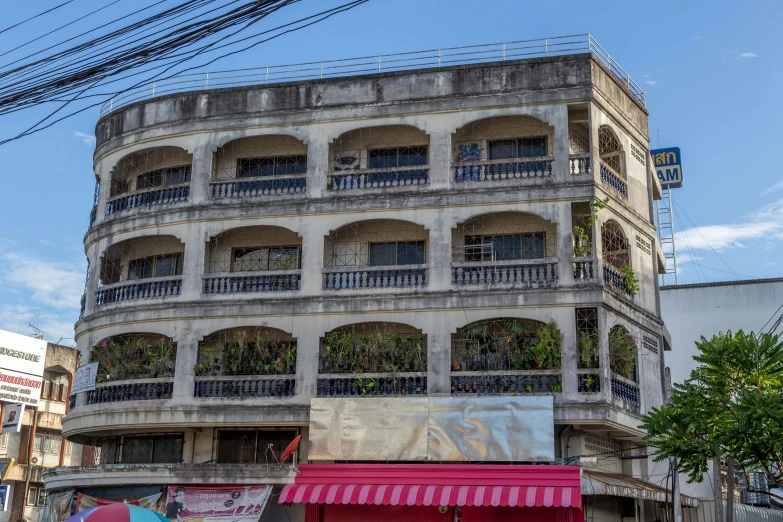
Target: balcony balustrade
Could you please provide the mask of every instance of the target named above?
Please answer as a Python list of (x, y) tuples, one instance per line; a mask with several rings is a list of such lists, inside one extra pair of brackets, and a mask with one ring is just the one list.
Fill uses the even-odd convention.
[(102, 385), (94, 390), (86, 392), (86, 405), (91, 405), (120, 402), (150, 400), (158, 400), (171, 399), (175, 382), (168, 380), (166, 381), (152, 381), (128, 382)]
[(488, 160), (467, 165), (459, 165), (454, 167), (455, 181), (459, 183), (466, 182), (500, 181), (514, 179), (548, 178), (552, 176), (553, 158), (538, 158), (537, 159), (515, 160)]
[(204, 277), (202, 292), (209, 295), (220, 294), (256, 293), (291, 291), (300, 290), (301, 270), (286, 270), (284, 271), (269, 271), (253, 273), (232, 273), (210, 274)]
[(562, 391), (562, 378), (559, 370), (527, 370), (523, 371), (498, 371), (488, 375), (484, 372), (451, 372), (451, 394), (482, 394), (499, 395), (543, 393), (558, 393)]
[(594, 280), (595, 276), (594, 271), (594, 260), (591, 258), (575, 258), (573, 261), (573, 273), (575, 281), (587, 281)]
[(117, 197), (107, 202), (107, 208), (106, 215), (108, 216), (136, 208), (149, 207), (160, 205), (171, 204), (188, 201), (190, 187), (188, 183), (174, 186), (160, 187), (148, 190), (136, 192)]
[(427, 395), (427, 380), (426, 373), (421, 372), (411, 373), (387, 374), (383, 373), (375, 374), (353, 374), (349, 376), (333, 374), (321, 374), (317, 380), (317, 397), (336, 397), (349, 396), (353, 397), (370, 396)]
[(223, 181), (214, 181), (209, 184), (210, 188), (209, 192), (213, 199), (219, 199), (249, 197), (273, 195), (284, 195), (306, 193), (306, 178), (304, 174), (298, 174), (296, 175), (281, 176), (268, 179), (238, 179)]
[(176, 277), (174, 278), (159, 278), (129, 282), (120, 283), (104, 287), (96, 292), (95, 299), (96, 306), (100, 306), (123, 302), (157, 298), (179, 296), (182, 284), (182, 277)]
[(74, 394), (69, 396), (69, 411), (74, 409), (76, 406), (76, 395)]
[(608, 265), (604, 264), (603, 266), (604, 286), (613, 290), (618, 291), (630, 297), (633, 297), (627, 286), (625, 276), (620, 272)]
[(398, 266), (374, 267), (358, 267), (325, 269), (323, 273), (324, 289), (331, 290), (374, 288), (421, 288), (426, 287), (427, 265), (400, 265)]
[(79, 317), (81, 318), (84, 314), (86, 307), (86, 303), (87, 295), (86, 293), (82, 295), (80, 302), (80, 313)]
[(197, 377), (194, 388), (194, 398), (246, 399), (280, 397), (293, 397), (295, 393), (295, 375), (277, 375), (275, 376), (238, 376), (216, 377)]
[(471, 285), (490, 285), (494, 284), (503, 285), (545, 283), (553, 283), (557, 281), (557, 261), (552, 259), (545, 260), (517, 261), (473, 262), (452, 262), (452, 269), (453, 283), (458, 286)]
[(621, 401), (624, 407), (634, 412), (638, 412), (640, 405), (640, 392), (638, 384), (630, 380), (615, 374), (612, 376), (611, 389), (613, 398)]
[(89, 225), (91, 227), (95, 221), (97, 216), (97, 206), (93, 206), (90, 212)]
[(587, 373), (580, 372), (577, 376), (577, 390), (581, 393), (597, 393), (601, 391), (600, 382), (600, 376), (597, 369)]
[(584, 154), (571, 154), (569, 157), (569, 171), (571, 175), (591, 174), (591, 160), (589, 152)]
[(327, 186), (330, 191), (343, 191), (355, 189), (367, 189), (423, 185), (428, 184), (429, 168), (417, 166), (391, 169), (371, 169), (330, 174)]
[(628, 192), (627, 183), (612, 169), (603, 162), (600, 162), (600, 175), (601, 179), (608, 184), (625, 198), (628, 199)]

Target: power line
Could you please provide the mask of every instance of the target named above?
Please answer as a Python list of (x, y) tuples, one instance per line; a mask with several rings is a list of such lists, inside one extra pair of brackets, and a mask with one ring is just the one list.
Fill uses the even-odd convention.
[(701, 232), (698, 226), (692, 221), (684, 210), (675, 199), (673, 199), (674, 203), (693, 226), (702, 238), (707, 244), (710, 248), (738, 280), (741, 277), (733, 271), (733, 270), (724, 259), (720, 255)]
[(4, 29), (0, 30), (0, 34), (1, 34), (21, 25), (29, 21), (44, 15), (48, 13), (66, 5), (74, 1), (75, 0), (67, 0), (67, 1), (54, 7), (47, 10), (31, 17), (30, 17)]
[[(681, 219), (679, 218), (679, 214), (675, 214), (675, 216), (682, 229), (686, 244), (691, 254), (693, 262), (698, 268), (698, 264), (697, 257), (688, 237), (687, 232), (683, 224)], [(707, 280), (702, 268), (702, 273), (699, 277), (699, 271), (697, 267), (696, 272), (697, 276), (701, 281), (702, 277), (706, 284)]]

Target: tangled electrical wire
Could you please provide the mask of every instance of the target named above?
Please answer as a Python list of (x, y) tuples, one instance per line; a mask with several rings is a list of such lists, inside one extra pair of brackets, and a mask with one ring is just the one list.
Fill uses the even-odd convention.
[[(137, 86), (155, 80), (169, 78), (183, 72), (205, 66), (229, 55), (238, 53), (285, 34), (302, 29), (369, 1), (354, 0), (294, 21), (248, 34), (255, 25), (274, 13), (301, 0), (187, 0), (165, 10), (69, 48), (41, 56), (64, 42), (0, 66), (0, 116), (47, 104), (58, 104), (56, 108), (43, 119), (17, 135), (0, 141), (3, 144), (44, 129), (61, 120), (88, 109)], [(208, 62), (183, 69), (179, 67), (199, 56), (208, 54), (211, 58)], [(74, 103), (96, 98), (101, 101), (74, 109)], [(73, 40), (100, 29), (92, 29), (66, 41)], [(63, 116), (58, 114), (70, 105), (72, 110)], [(148, 6), (122, 18), (126, 18), (153, 6)], [(216, 56), (212, 53), (222, 50), (226, 52)], [(144, 76), (143, 80), (135, 82), (137, 76)], [(21, 48), (37, 38), (14, 48)], [(167, 0), (159, 0), (154, 6)]]

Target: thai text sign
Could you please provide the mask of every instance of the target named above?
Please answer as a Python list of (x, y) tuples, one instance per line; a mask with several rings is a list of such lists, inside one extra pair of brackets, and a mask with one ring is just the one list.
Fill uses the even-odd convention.
[(0, 330), (0, 401), (21, 403), (36, 407), (40, 398), (47, 343), (41, 340)]
[(678, 188), (682, 186), (683, 180), (680, 149), (676, 147), (652, 150), (650, 152), (656, 172), (656, 174), (663, 188)]
[(5, 480), (9, 473), (15, 462), (14, 458), (5, 457), (0, 459), (0, 480)]
[(80, 392), (91, 391), (95, 390), (98, 365), (99, 363), (96, 362), (82, 366), (77, 369), (74, 374), (74, 379), (71, 394), (75, 394)]
[(167, 493), (167, 502), (164, 514), (168, 519), (185, 522), (224, 522), (257, 521), (265, 508), (271, 493), (271, 487), (266, 485), (248, 485), (246, 486), (195, 487), (185, 486), (169, 486)]

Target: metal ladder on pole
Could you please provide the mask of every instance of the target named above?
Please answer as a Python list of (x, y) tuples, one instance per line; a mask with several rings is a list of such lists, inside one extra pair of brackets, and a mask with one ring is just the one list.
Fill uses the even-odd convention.
[(666, 284), (666, 276), (673, 273), (675, 284), (678, 284), (678, 278), (676, 260), (676, 251), (674, 238), (673, 207), (671, 189), (665, 187), (662, 191), (662, 200), (656, 201), (657, 219), (658, 223), (657, 230), (657, 234), (659, 243), (663, 252), (666, 269), (666, 274), (660, 274), (660, 283), (662, 287)]

